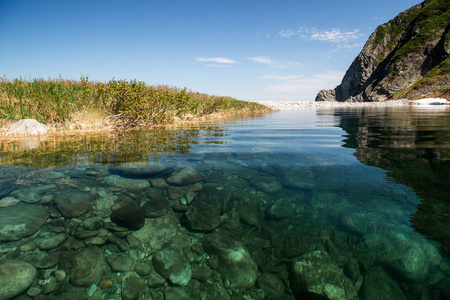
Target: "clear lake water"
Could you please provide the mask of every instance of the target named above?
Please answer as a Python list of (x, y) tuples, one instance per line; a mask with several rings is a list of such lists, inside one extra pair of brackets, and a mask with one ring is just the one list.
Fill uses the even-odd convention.
[(306, 108), (280, 111), (257, 117), (232, 120), (203, 125), (187, 125), (175, 129), (153, 128), (146, 130), (62, 136), (43, 139), (26, 139), (0, 144), (0, 299), (437, 299), (450, 299), (450, 108), (398, 107), (372, 107)]

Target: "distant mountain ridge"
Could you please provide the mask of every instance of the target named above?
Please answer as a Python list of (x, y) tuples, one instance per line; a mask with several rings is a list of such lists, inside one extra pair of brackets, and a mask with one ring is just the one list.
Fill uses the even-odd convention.
[(415, 99), (429, 97), (442, 97), (450, 99), (450, 0), (427, 0), (401, 13), (387, 23), (379, 26), (369, 38), (362, 50), (348, 69), (341, 83), (333, 90), (321, 90), (316, 97), (316, 101), (365, 102), (375, 102), (402, 98)]

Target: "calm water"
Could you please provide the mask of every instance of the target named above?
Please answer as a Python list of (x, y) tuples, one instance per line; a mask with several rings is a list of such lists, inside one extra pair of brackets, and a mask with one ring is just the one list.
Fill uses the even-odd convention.
[(278, 112), (261, 117), (235, 120), (212, 125), (181, 128), (54, 138), (46, 141), (28, 140), (0, 145), (0, 300), (11, 297), (45, 299), (301, 299), (444, 299), (450, 298), (450, 141), (450, 110), (446, 108), (432, 110), (408, 107), (368, 108), (312, 108)]

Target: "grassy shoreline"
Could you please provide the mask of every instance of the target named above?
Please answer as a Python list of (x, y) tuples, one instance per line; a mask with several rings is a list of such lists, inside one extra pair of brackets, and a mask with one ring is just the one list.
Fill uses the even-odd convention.
[(78, 81), (61, 79), (36, 79), (29, 81), (21, 79), (0, 79), (0, 135), (5, 135), (7, 127), (14, 122), (26, 118), (35, 119), (47, 125), (51, 133), (64, 132), (79, 132), (138, 128), (154, 126), (164, 126), (183, 123), (202, 122), (245, 116), (250, 116), (270, 112), (271, 108), (252, 102), (241, 101), (230, 97), (212, 96), (167, 86), (150, 86), (142, 82), (134, 80), (129, 81), (112, 79), (107, 83), (89, 81), (88, 77), (83, 77)]

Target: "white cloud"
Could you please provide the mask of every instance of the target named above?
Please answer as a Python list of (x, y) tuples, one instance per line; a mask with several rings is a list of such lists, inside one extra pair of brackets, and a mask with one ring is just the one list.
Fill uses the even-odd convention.
[(359, 31), (359, 29), (354, 29), (356, 30), (344, 32), (339, 29), (335, 28), (331, 30), (323, 30), (321, 31), (315, 28), (314, 28), (309, 32), (311, 40), (328, 41), (334, 43), (338, 43), (347, 42), (351, 40), (355, 40), (360, 38)]
[(280, 31), (279, 34), (282, 38), (297, 38), (305, 40), (321, 41), (344, 45), (341, 47), (349, 48), (361, 45), (357, 43), (350, 44), (351, 40), (352, 41), (360, 40), (362, 36), (359, 29), (355, 29), (350, 31), (345, 31), (338, 28), (334, 28), (330, 30), (321, 30), (314, 27), (306, 28), (301, 27), (296, 31), (289, 29)]
[(280, 80), (283, 82), (271, 85), (270, 85), (265, 88), (266, 90), (279, 92), (284, 93), (307, 93), (312, 94), (316, 93), (322, 89), (331, 89), (338, 85), (341, 81), (345, 73), (340, 71), (327, 71), (327, 72), (307, 77), (300, 75), (286, 76), (266, 75), (261, 78), (269, 79), (273, 79)]
[(194, 59), (198, 62), (210, 62), (222, 64), (233, 64), (238, 62), (236, 61), (228, 58), (220, 57), (197, 57)]
[(303, 66), (303, 64), (299, 62), (297, 62), (286, 60), (275, 60), (270, 58), (266, 56), (258, 56), (256, 57), (250, 57), (249, 60), (259, 63), (268, 65), (273, 67), (282, 69), (291, 68), (298, 68)]
[(290, 29), (286, 29), (288, 30), (283, 30), (279, 31), (279, 35), (282, 37), (287, 38), (292, 38), (290, 37), (294, 36), (294, 32)]

